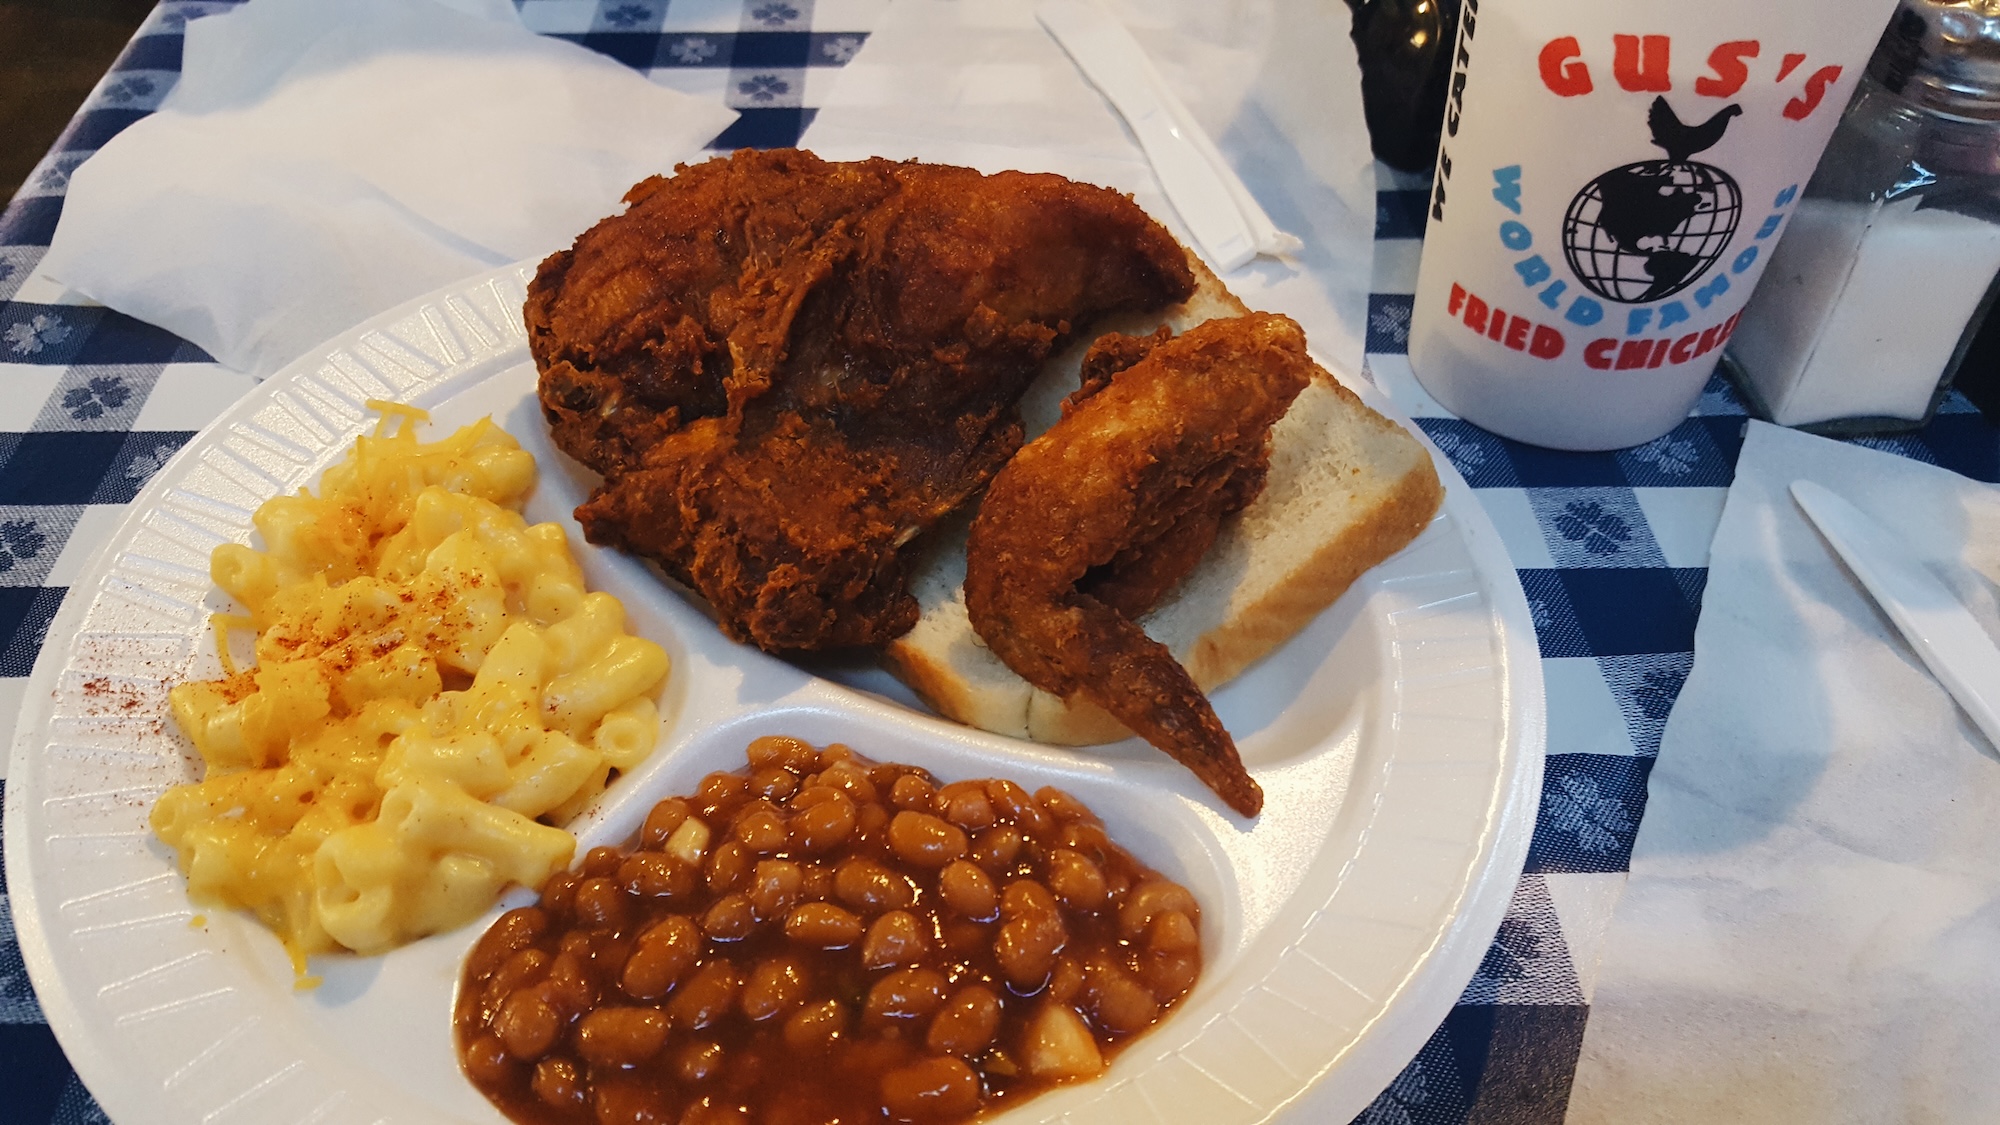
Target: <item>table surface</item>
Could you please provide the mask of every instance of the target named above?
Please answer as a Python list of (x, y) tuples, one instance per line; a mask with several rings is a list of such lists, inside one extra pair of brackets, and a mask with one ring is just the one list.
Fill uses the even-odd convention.
[[(1533, 613), (1547, 685), (1549, 731), (1544, 789), (1527, 866), (1495, 940), (1454, 1010), (1401, 1074), (1356, 1121), (1366, 1125), (1559, 1124), (1588, 1013), (1598, 943), (1621, 889), (1665, 720), (1689, 671), (1709, 548), (1742, 438), (1746, 409), (1724, 381), (1712, 381), (1689, 419), (1664, 437), (1626, 452), (1559, 454), (1502, 439), (1448, 415), (1414, 383), (1405, 354), (1426, 200), (1425, 179), (1380, 172), (1374, 273), (1367, 334), (1368, 372), (1421, 426), (1475, 489), (1512, 555)], [(0, 715), (18, 714), (25, 679), (69, 583), (122, 519), (135, 493), (176, 450), (252, 384), (170, 334), (105, 309), (71, 303), (32, 273), (55, 228), (70, 171), (121, 129), (152, 111), (177, 79), (185, 23), (230, 6), (216, 0), (163, 0), (0, 219), (0, 432)], [(883, 0), (517, 0), (527, 26), (601, 51), (671, 87), (721, 100), (744, 113), (713, 147), (790, 145), (810, 121), (815, 94), (860, 47)], [(107, 1120), (70, 1068), (45, 1024), (22, 963), (0, 881), (0, 1125), (76, 1125)], [(2000, 436), (1957, 396), (1919, 433), (1864, 443), (1990, 481), (2000, 479)]]

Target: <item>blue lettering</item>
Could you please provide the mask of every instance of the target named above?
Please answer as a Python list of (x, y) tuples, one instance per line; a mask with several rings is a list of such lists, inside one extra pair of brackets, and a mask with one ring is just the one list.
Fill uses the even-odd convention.
[(1758, 257), (1759, 247), (1753, 245), (1748, 247), (1736, 256), (1731, 266), (1732, 273), (1741, 274), (1750, 268)]
[(1667, 303), (1660, 308), (1659, 327), (1663, 330), (1681, 322), (1690, 319), (1690, 314), (1679, 300), (1674, 300)]
[(1588, 297), (1580, 296), (1573, 301), (1565, 315), (1566, 319), (1575, 324), (1586, 327), (1597, 324), (1602, 318), (1604, 310), (1600, 302)]
[(1768, 238), (1777, 232), (1783, 220), (1783, 214), (1774, 213), (1766, 218), (1756, 233), (1755, 237), (1760, 240)]
[(1500, 236), (1502, 243), (1510, 250), (1521, 251), (1529, 248), (1533, 240), (1532, 233), (1519, 221), (1509, 220), (1500, 226)]
[(1540, 255), (1534, 255), (1515, 264), (1514, 268), (1520, 275), (1525, 285), (1532, 287), (1552, 277), (1552, 270)]
[(1554, 309), (1559, 308), (1559, 300), (1566, 288), (1566, 281), (1558, 280), (1538, 294), (1538, 298), (1547, 308)]
[(1631, 309), (1628, 314), (1628, 322), (1626, 331), (1628, 336), (1635, 336), (1643, 332), (1650, 323), (1653, 309), (1642, 307)]
[(1782, 208), (1789, 204), (1797, 195), (1798, 185), (1794, 184), (1779, 192), (1772, 205), (1775, 208)]
[(1710, 282), (1697, 289), (1694, 294), (1694, 298), (1699, 306), (1705, 309), (1713, 302), (1715, 298), (1728, 291), (1729, 284), (1727, 275), (1719, 273)]
[(1521, 168), (1518, 164), (1494, 170), (1496, 186), (1493, 191), (1494, 198), (1513, 213), (1519, 215), (1523, 211), (1520, 204), (1521, 190)]

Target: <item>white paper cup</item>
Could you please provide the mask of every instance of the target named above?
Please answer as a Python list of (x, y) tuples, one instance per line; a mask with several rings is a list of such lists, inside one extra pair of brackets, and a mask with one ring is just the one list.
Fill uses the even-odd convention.
[(1599, 450), (1643, 444), (1677, 425), (1698, 397), (1882, 31), (1896, 0), (1483, 0), (1465, 0), (1412, 319), (1409, 360), (1422, 386), (1453, 413), (1505, 436), (1558, 449)]

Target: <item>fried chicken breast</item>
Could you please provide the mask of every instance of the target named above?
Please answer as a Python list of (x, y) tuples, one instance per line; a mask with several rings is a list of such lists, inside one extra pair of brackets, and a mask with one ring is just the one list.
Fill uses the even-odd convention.
[(908, 630), (918, 613), (906, 585), (913, 540), (980, 491), (1022, 443), (1017, 401), (1048, 355), (1102, 316), (1167, 307), (1194, 291), (1184, 249), (1125, 195), (1056, 177), (878, 160), (834, 164), (798, 150), (744, 151), (643, 181), (627, 194), (628, 211), (603, 221), (540, 266), (524, 310), (542, 407), (558, 446), (605, 478), (577, 515), (589, 540), (649, 557), (711, 601), (727, 634), (774, 652), (882, 643)]

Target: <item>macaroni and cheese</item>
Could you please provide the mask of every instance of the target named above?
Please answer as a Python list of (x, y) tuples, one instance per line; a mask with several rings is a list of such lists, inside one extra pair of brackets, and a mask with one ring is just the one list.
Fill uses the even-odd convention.
[[(534, 482), (534, 458), (488, 419), (429, 444), (415, 437), (421, 410), (371, 402), (384, 416), (345, 461), (327, 471), (319, 491), (270, 499), (253, 516), (265, 550), (229, 543), (212, 552), (212, 579), (248, 611), (215, 620), (224, 678), (178, 685), (170, 693), (171, 712), (207, 764), (204, 780), (167, 790), (152, 810), (151, 826), (178, 854), (194, 900), (249, 908), (282, 937), (295, 959), (339, 947), (370, 954), (470, 921), (510, 883), (535, 887), (570, 861), (575, 840), (558, 827), (653, 749), (659, 724), (652, 697), (669, 670), (664, 649), (625, 631), (623, 606), (608, 593), (589, 593), (559, 525), (528, 525), (517, 511)], [(235, 667), (229, 641), (234, 629), (256, 630), (254, 667)]]

